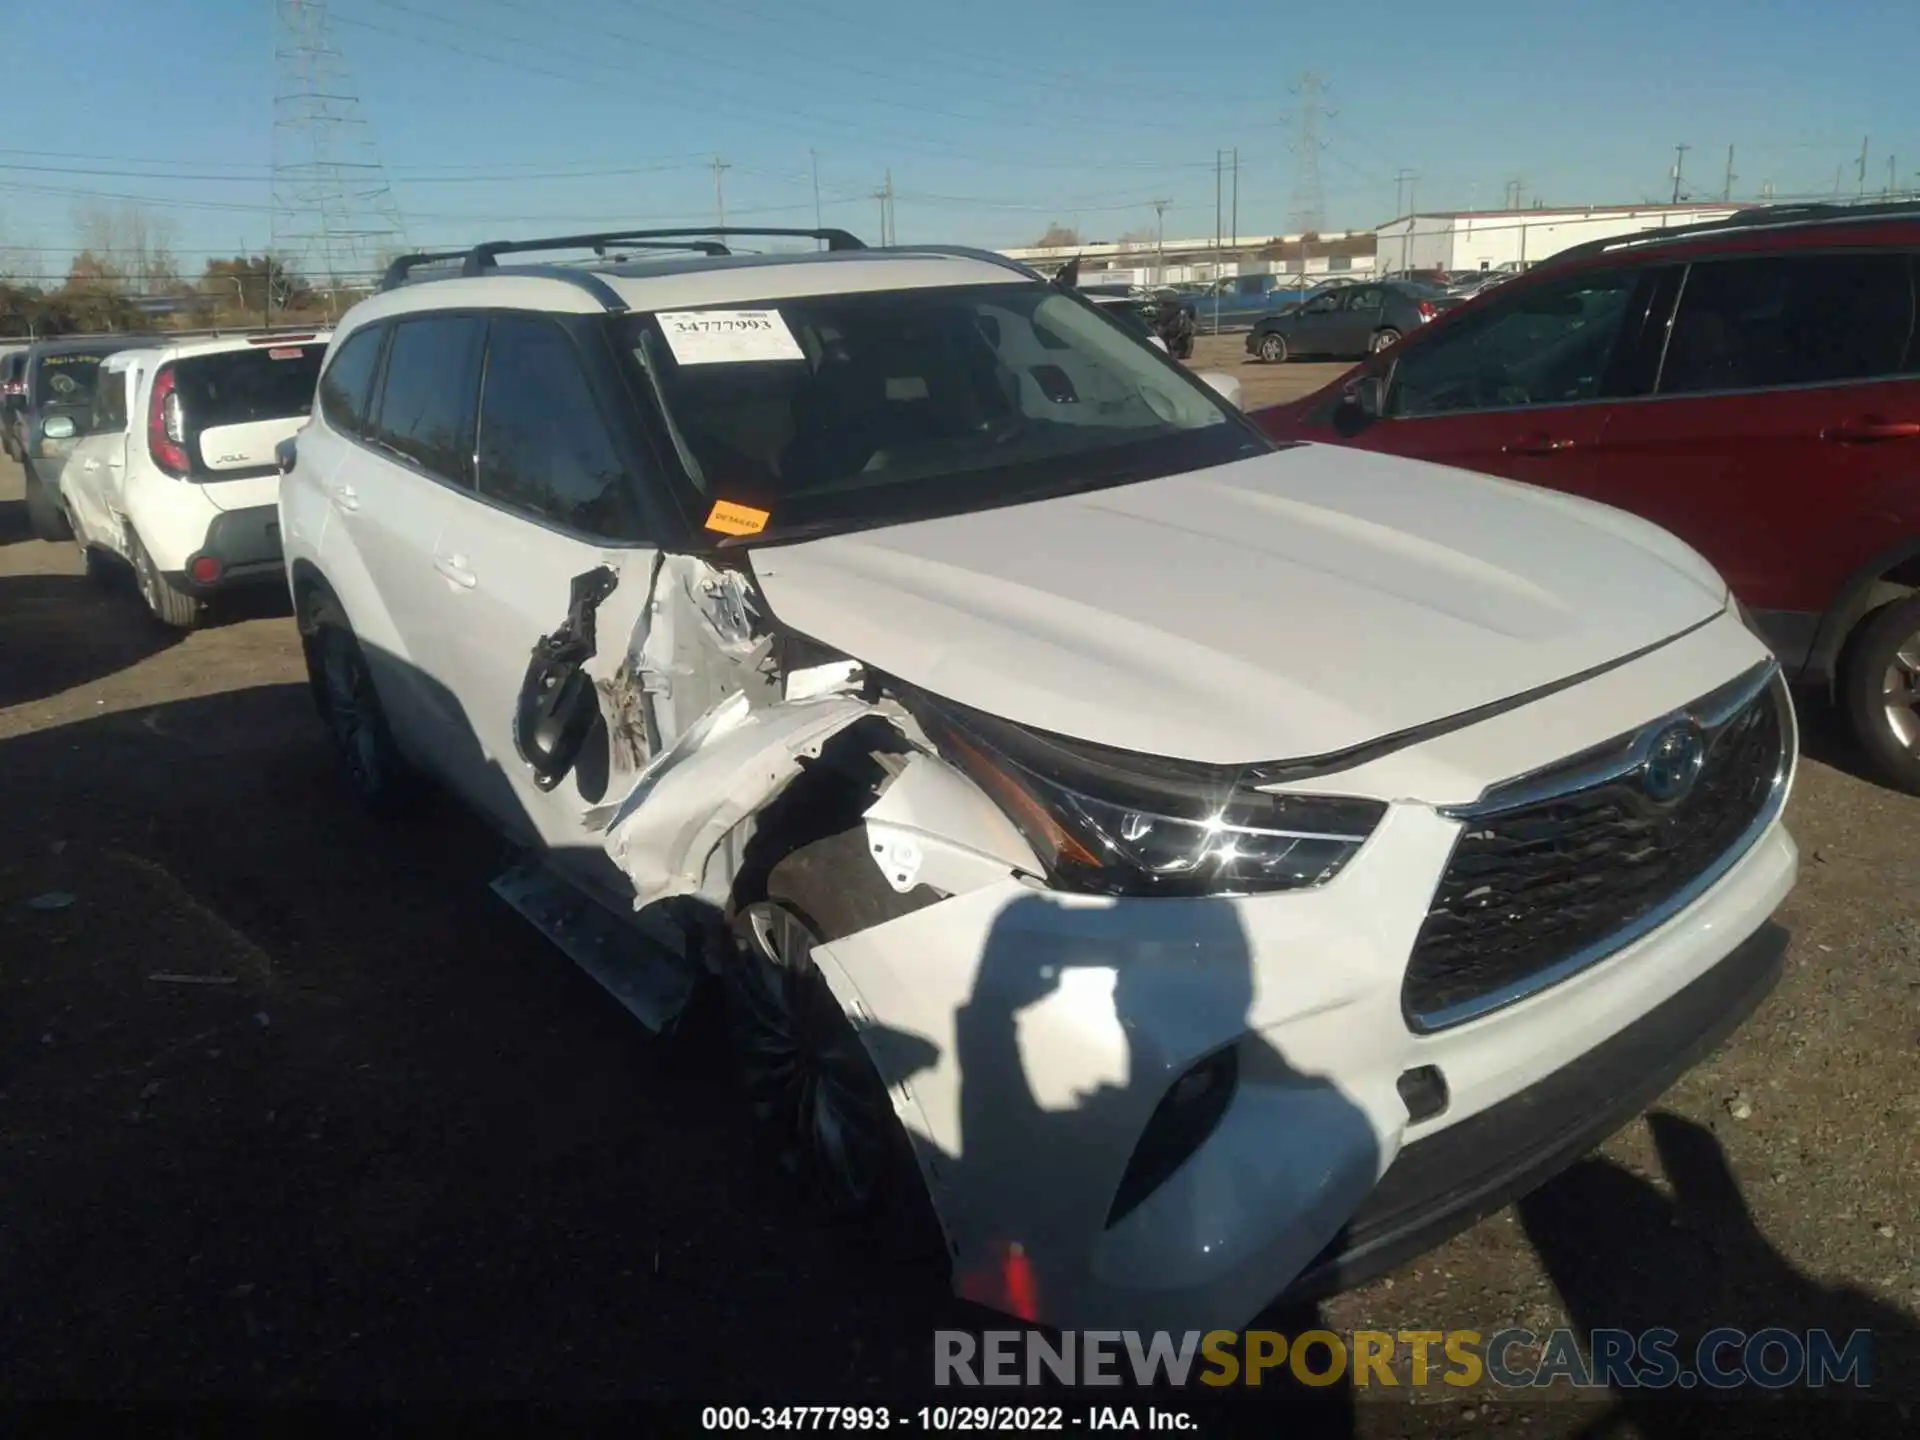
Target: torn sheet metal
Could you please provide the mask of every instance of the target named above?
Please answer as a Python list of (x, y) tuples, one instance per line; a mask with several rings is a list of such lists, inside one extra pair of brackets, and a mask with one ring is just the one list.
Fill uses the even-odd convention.
[[(706, 715), (649, 765), (610, 816), (604, 808), (591, 814), (590, 824), (604, 819), (604, 848), (633, 884), (636, 909), (675, 895), (704, 893), (708, 858), (730, 832), (759, 810), (800, 773), (802, 759), (816, 756), (831, 737), (880, 709), (856, 698), (835, 696), (775, 706), (753, 707), (747, 694), (737, 692)], [(725, 892), (706, 896), (716, 904), (725, 903)]]
[(1006, 878), (1011, 871), (1039, 875), (1041, 868), (1027, 841), (999, 807), (944, 761), (929, 754), (913, 754), (865, 815), (869, 853), (890, 887), (902, 894), (922, 883), (951, 896)]
[(764, 625), (748, 577), (739, 571), (719, 569), (694, 556), (664, 556), (656, 572), (643, 634), (637, 636), (632, 653), (660, 740), (669, 745), (682, 731), (734, 694), (745, 694), (752, 709), (780, 700), (779, 678), (771, 656), (773, 638)]

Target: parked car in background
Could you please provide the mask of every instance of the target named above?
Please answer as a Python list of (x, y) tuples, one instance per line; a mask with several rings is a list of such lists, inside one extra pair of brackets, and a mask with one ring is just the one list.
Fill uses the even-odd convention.
[(1189, 359), (1193, 354), (1197, 325), (1194, 308), (1189, 298), (1171, 289), (1163, 287), (1150, 293), (1152, 306), (1151, 317), (1153, 325), (1173, 357), (1182, 360)]
[(0, 357), (0, 447), (8, 458), (18, 461), (24, 457), (18, 446), (15, 431), (15, 418), (24, 403), (26, 360), (28, 347), (22, 346)]
[(131, 565), (141, 598), (154, 618), (169, 626), (186, 629), (198, 623), (212, 597), (246, 585), (284, 581), (277, 506), (278, 476), (275, 447), (307, 422), (330, 331), (224, 336), (122, 351), (107, 357), (92, 392), (92, 404), (59, 481), (62, 514), (96, 574), (106, 555)]
[(1726, 575), (1792, 676), (1836, 693), (1862, 746), (1888, 781), (1920, 794), (1920, 326), (1913, 299), (1920, 272), (1920, 205), (1781, 207), (1746, 211), (1728, 220), (1590, 244), (1549, 259), (1317, 394), (1259, 415), (1277, 439), (1313, 439), (1459, 465), (1596, 498), (1664, 525), (1703, 553)]
[(730, 1005), (739, 1076), (769, 1146), (838, 1214), (932, 1213), (956, 1292), (1045, 1325), (1181, 1331), (1239, 1327), (1282, 1292), (1312, 1298), (1392, 1267), (1562, 1167), (1630, 1118), (1754, 1007), (1780, 974), (1785, 936), (1768, 919), (1793, 886), (1798, 854), (1782, 820), (1798, 755), (1793, 711), (1774, 662), (1704, 560), (1653, 525), (1566, 497), (1323, 446), (1276, 447), (1212, 389), (1015, 261), (820, 233), (825, 252), (515, 267), (510, 256), (587, 247), (578, 237), (477, 246), (458, 277), (413, 282), (407, 259), (338, 325), (309, 427), (286, 445), (279, 513), (312, 692), (358, 794), (391, 811), (424, 769), (525, 848), (495, 889), (640, 1016), (663, 1025), (709, 980)]
[(1129, 291), (1119, 293), (1090, 293), (1087, 298), (1130, 333), (1163, 351), (1169, 351), (1168, 343), (1158, 331), (1154, 322), (1152, 303)]
[(1511, 278), (1514, 272), (1490, 269), (1457, 274), (1445, 288), (1448, 293), (1462, 300), (1470, 298)]
[(1202, 331), (1232, 330), (1251, 325), (1288, 301), (1298, 299), (1301, 291), (1284, 276), (1272, 274), (1254, 274), (1227, 277), (1208, 283), (1192, 296), (1196, 322)]
[(25, 503), (32, 532), (41, 540), (56, 541), (71, 537), (61, 506), (59, 487), (63, 467), (92, 408), (94, 387), (102, 364), (110, 354), (144, 342), (140, 337), (116, 336), (37, 341), (27, 352), (21, 405), (15, 413), (11, 429), (17, 453), (23, 458)]
[(1247, 335), (1246, 351), (1270, 363), (1305, 357), (1356, 358), (1388, 348), (1410, 331), (1415, 331), (1461, 301), (1443, 290), (1413, 282), (1389, 281), (1333, 287), (1285, 312), (1263, 317)]

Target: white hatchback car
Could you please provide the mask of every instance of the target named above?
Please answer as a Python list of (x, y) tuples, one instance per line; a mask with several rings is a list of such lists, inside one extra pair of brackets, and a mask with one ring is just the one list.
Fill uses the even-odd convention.
[(1237, 1328), (1278, 1294), (1320, 1294), (1395, 1264), (1565, 1165), (1632, 1116), (1743, 1019), (1777, 977), (1785, 936), (1769, 919), (1795, 882), (1797, 851), (1780, 820), (1798, 756), (1794, 714), (1775, 664), (1707, 563), (1665, 532), (1615, 510), (1522, 485), (1333, 447), (1276, 447), (1209, 387), (1071, 292), (997, 255), (939, 248), (869, 250), (836, 231), (821, 254), (664, 256), (588, 265), (502, 265), (502, 256), (587, 241), (491, 244), (427, 282), (407, 259), (338, 325), (311, 425), (283, 452), (282, 535), (316, 698), (364, 798), (385, 807), (422, 771), (474, 804), (529, 852), (495, 887), (644, 1019), (664, 1025), (708, 971), (731, 996), (741, 1071), (767, 1132), (837, 1209), (930, 1200), (962, 1295), (1061, 1326)]
[(115, 352), (105, 359), (82, 432), (59, 476), (60, 504), (92, 568), (104, 553), (130, 564), (147, 608), (166, 625), (184, 628), (198, 624), (211, 597), (237, 587), (277, 580), (285, 573), (278, 537), (276, 446), (306, 423), (330, 332), (306, 330), (188, 338), (163, 346)]

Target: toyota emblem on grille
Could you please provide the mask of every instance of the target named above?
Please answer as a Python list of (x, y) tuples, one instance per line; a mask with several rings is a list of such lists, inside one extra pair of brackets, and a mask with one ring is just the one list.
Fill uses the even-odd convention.
[(1642, 768), (1642, 785), (1649, 798), (1658, 803), (1670, 804), (1684, 797), (1696, 781), (1704, 762), (1705, 750), (1704, 738), (1697, 728), (1682, 722), (1665, 729), (1654, 739)]

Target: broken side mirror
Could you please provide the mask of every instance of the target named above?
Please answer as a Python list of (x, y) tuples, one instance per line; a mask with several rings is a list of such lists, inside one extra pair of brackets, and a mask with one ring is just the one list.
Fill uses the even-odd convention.
[(1243, 409), (1243, 393), (1241, 383), (1235, 376), (1221, 372), (1200, 372), (1195, 376), (1237, 409)]

